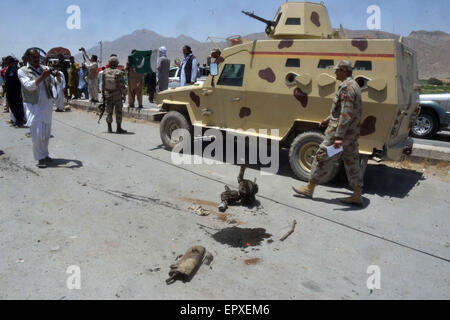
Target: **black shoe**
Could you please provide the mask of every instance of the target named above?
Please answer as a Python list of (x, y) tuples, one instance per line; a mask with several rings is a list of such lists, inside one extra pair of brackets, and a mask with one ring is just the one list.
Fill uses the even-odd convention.
[(108, 133), (113, 133), (112, 126), (112, 124), (110, 123), (108, 123)]
[(39, 159), (37, 166), (38, 168), (42, 169), (47, 168), (47, 165), (44, 159), (40, 160)]
[(117, 125), (117, 129), (116, 133), (119, 134), (126, 134), (127, 132), (127, 131), (122, 129), (120, 124)]
[(143, 106), (141, 105), (137, 108), (139, 109), (143, 109)]
[(53, 161), (53, 159), (48, 156), (44, 159), (42, 160), (46, 163), (52, 163)]

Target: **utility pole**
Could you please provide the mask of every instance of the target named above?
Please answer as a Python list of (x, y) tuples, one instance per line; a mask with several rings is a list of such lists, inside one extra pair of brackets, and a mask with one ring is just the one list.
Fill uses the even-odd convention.
[(102, 41), (99, 41), (100, 47), (100, 68), (102, 65), (102, 50), (103, 52), (102, 47)]

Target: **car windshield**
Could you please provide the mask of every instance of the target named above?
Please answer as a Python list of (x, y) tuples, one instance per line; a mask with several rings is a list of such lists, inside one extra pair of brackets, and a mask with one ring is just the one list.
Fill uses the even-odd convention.
[(170, 69), (169, 73), (169, 77), (175, 77), (176, 75), (177, 70), (179, 69), (175, 68), (172, 68), (174, 69)]

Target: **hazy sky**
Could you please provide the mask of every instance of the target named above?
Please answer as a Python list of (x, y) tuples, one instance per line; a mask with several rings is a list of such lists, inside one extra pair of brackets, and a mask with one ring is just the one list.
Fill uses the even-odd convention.
[[(268, 20), (273, 18), (282, 0), (156, 0), (43, 0), (0, 0), (1, 5), (0, 40), (0, 56), (14, 54), (20, 58), (26, 48), (36, 46), (48, 51), (52, 47), (61, 46), (69, 48), (75, 54), (81, 46), (89, 48), (101, 41), (111, 41), (136, 30), (145, 28), (166, 36), (174, 37), (184, 34), (200, 41), (206, 41), (208, 36), (225, 37), (236, 34), (246, 34), (264, 31), (265, 25), (242, 14), (241, 10), (253, 11)], [(381, 30), (406, 35), (415, 30), (439, 30), (450, 33), (450, 0), (326, 0), (324, 2), (328, 9), (333, 27), (337, 28), (341, 22), (347, 29), (367, 29), (366, 22), (369, 17), (365, 10), (371, 5), (378, 5), (381, 10)], [(70, 15), (65, 12), (70, 5), (78, 5), (81, 10), (81, 30), (69, 30), (65, 25)]]

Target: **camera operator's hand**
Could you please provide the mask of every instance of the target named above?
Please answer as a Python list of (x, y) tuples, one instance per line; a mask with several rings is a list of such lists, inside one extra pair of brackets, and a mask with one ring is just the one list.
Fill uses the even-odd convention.
[(48, 78), (51, 74), (51, 70), (49, 69), (44, 69), (44, 70), (40, 77), (44, 80), (44, 79)]
[(41, 82), (48, 78), (51, 74), (51, 71), (48, 69), (44, 69), (44, 70), (40, 76), (40, 77), (36, 79), (36, 85), (39, 86)]

